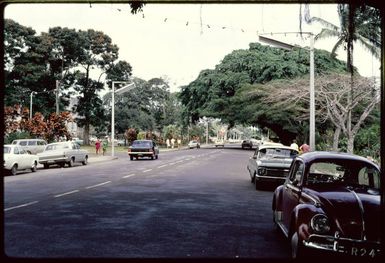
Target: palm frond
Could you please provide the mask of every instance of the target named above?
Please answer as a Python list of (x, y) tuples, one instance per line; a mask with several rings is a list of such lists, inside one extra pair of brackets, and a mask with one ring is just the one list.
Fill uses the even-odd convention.
[(362, 36), (358, 35), (357, 36), (357, 42), (359, 43), (373, 55), (378, 59), (380, 58), (381, 54), (380, 48), (379, 48), (371, 43), (368, 39)]
[(340, 32), (325, 28), (323, 29), (322, 29), (320, 33), (316, 35), (315, 40), (328, 38), (333, 37), (340, 37)]
[(317, 22), (329, 29), (336, 31), (339, 31), (339, 27), (321, 18), (317, 17), (313, 17), (311, 18), (309, 23)]
[(344, 42), (344, 38), (342, 38), (340, 37), (337, 42), (334, 46), (331, 52), (331, 55), (335, 57), (336, 55), (337, 50), (339, 49)]

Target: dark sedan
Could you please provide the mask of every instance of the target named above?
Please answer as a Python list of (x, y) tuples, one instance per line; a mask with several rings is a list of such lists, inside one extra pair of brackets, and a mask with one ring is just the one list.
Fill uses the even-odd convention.
[(253, 145), (252, 141), (250, 140), (243, 140), (241, 145), (242, 149), (247, 149), (245, 148), (249, 149), (252, 149)]
[(290, 240), (293, 257), (301, 257), (317, 251), (333, 255), (339, 254), (346, 256), (376, 258), (380, 253), (380, 170), (374, 163), (362, 157), (344, 153), (318, 152), (310, 152), (298, 156), (294, 159), (285, 183), (277, 188), (274, 193), (272, 207), (274, 221)]
[(132, 144), (128, 149), (128, 155), (130, 156), (130, 160), (133, 160), (134, 158), (138, 159), (140, 157), (148, 157), (152, 159), (158, 159), (159, 151), (159, 149), (157, 145), (154, 141), (150, 140), (134, 140)]

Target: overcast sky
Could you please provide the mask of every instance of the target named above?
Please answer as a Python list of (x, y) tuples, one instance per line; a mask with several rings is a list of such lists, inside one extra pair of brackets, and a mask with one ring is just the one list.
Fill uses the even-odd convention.
[[(228, 54), (237, 49), (248, 49), (249, 43), (258, 41), (258, 34), (274, 32), (294, 32), (299, 31), (299, 4), (293, 4), (181, 4), (148, 4), (144, 6), (143, 12), (133, 15), (128, 5), (114, 4), (11, 4), (5, 8), (4, 16), (14, 20), (22, 25), (32, 27), (37, 33), (48, 32), (49, 28), (58, 26), (84, 30), (93, 29), (103, 32), (112, 38), (113, 43), (119, 47), (119, 60), (125, 60), (131, 64), (134, 76), (148, 80), (154, 77), (162, 77), (167, 76), (172, 91), (177, 91), (179, 86), (188, 84), (196, 78), (201, 70), (215, 67)], [(354, 61), (362, 76), (379, 76), (379, 62), (357, 45), (355, 49)], [(310, 15), (319, 17), (338, 25), (337, 5), (310, 5)], [(309, 39), (303, 39), (295, 34), (269, 36), (286, 42), (303, 46), (309, 46)], [(315, 48), (330, 50), (336, 41), (332, 39), (328, 41), (316, 42)], [(304, 24), (303, 30), (318, 33), (321, 27), (315, 25), (311, 26)], [(346, 60), (346, 54), (341, 50), (338, 59)]]

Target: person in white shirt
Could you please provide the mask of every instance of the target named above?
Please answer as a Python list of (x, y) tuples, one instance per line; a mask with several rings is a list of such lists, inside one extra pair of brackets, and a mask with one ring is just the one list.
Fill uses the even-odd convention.
[(292, 145), (291, 143), (290, 147), (297, 150), (298, 151), (299, 151), (299, 147), (297, 143), (296, 144), (296, 140), (293, 140)]

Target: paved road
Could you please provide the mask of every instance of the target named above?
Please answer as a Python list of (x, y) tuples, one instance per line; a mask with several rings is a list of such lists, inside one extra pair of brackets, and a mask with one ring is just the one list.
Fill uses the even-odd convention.
[(126, 154), (118, 154), (118, 159), (101, 162), (91, 162), (85, 166), (78, 165), (72, 168), (58, 168), (42, 169), (35, 173), (27, 173), (6, 177), (4, 181), (4, 243), (5, 251), (8, 256), (24, 257), (55, 258), (67, 257), (76, 258), (249, 258), (289, 258), (289, 245), (280, 233), (273, 227), (271, 207), (272, 189), (255, 191), (250, 181), (246, 168), (247, 161), (252, 152), (235, 149), (200, 149), (175, 151), (162, 153), (158, 160), (138, 160), (130, 161)]

